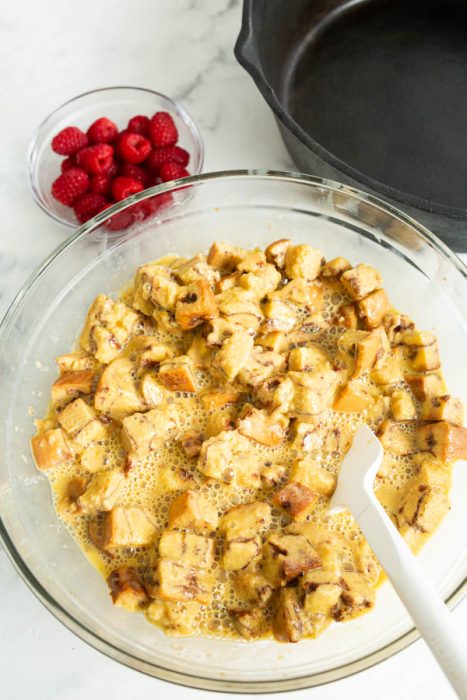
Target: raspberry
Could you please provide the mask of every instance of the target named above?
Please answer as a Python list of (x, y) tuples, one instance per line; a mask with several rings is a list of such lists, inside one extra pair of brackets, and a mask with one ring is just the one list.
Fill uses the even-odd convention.
[(117, 137), (118, 131), (116, 124), (106, 117), (102, 117), (92, 123), (87, 132), (88, 139), (92, 144), (109, 143)]
[(104, 196), (110, 198), (112, 191), (112, 179), (106, 174), (101, 175), (93, 175), (90, 179), (90, 191)]
[(109, 169), (105, 174), (111, 179), (116, 177), (118, 173), (119, 169), (119, 168), (118, 164), (114, 161), (112, 161), (112, 163)]
[(80, 223), (84, 223), (103, 210), (109, 205), (109, 202), (100, 194), (93, 192), (89, 192), (79, 198), (74, 205), (74, 211), (77, 218)]
[(177, 163), (184, 167), (188, 164), (190, 156), (188, 152), (179, 146), (166, 146), (153, 150), (150, 154), (145, 164), (147, 168), (154, 172), (158, 172), (161, 165), (165, 163), (172, 162)]
[(151, 151), (151, 145), (148, 139), (138, 134), (128, 133), (121, 134), (118, 140), (118, 145), (117, 147), (119, 156), (128, 163), (133, 164), (137, 164), (143, 162), (147, 157)]
[(112, 186), (112, 193), (115, 201), (120, 201), (144, 189), (142, 183), (132, 177), (119, 176), (114, 179)]
[(117, 231), (125, 229), (129, 227), (135, 220), (135, 212), (133, 211), (134, 207), (129, 208), (124, 210), (113, 215), (107, 220), (105, 224), (106, 228), (112, 231)]
[(112, 165), (114, 149), (109, 144), (98, 144), (82, 149), (77, 155), (77, 164), (90, 174), (103, 174), (108, 172)]
[(149, 123), (150, 121), (148, 117), (142, 115), (138, 115), (131, 118), (128, 123), (127, 130), (129, 132), (138, 134), (148, 138), (149, 135)]
[(168, 146), (176, 145), (178, 138), (178, 132), (172, 117), (166, 112), (156, 112), (150, 120), (149, 130), (150, 138), (153, 145), (157, 147)]
[(189, 173), (184, 167), (177, 163), (170, 162), (162, 164), (159, 171), (159, 176), (162, 182), (166, 182), (177, 179), (183, 178), (189, 176)]
[(132, 178), (136, 180), (142, 184), (144, 188), (147, 188), (152, 180), (151, 174), (144, 168), (140, 166), (127, 163), (123, 163), (120, 167), (118, 171), (119, 175), (128, 177)]
[(89, 178), (87, 174), (84, 170), (75, 167), (63, 173), (53, 182), (51, 190), (53, 197), (65, 205), (70, 206), (77, 198), (86, 193), (89, 187)]
[(52, 150), (60, 155), (67, 156), (73, 155), (88, 145), (88, 136), (78, 128), (73, 126), (65, 128), (53, 137), (51, 145), (52, 146)]
[(63, 173), (72, 168), (76, 168), (77, 167), (76, 160), (75, 156), (71, 156), (69, 157), (64, 159), (61, 163), (61, 172)]

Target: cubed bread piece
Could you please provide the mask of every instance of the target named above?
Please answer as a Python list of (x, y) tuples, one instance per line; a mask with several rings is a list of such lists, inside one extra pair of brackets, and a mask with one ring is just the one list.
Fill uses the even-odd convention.
[[(291, 446), (293, 449), (299, 452), (313, 452), (321, 449), (326, 435), (327, 429), (324, 423), (318, 420), (312, 423), (296, 420), (293, 425), (293, 440)], [(319, 415), (327, 415), (325, 412)]]
[(316, 590), (321, 585), (340, 585), (340, 575), (332, 571), (322, 568), (320, 569), (313, 569), (306, 572), (299, 580), (299, 589), (304, 593), (310, 593)]
[(464, 408), (461, 400), (446, 393), (445, 395), (433, 397), (424, 401), (421, 410), (421, 420), (428, 421), (446, 421), (457, 426), (463, 426), (464, 418)]
[(88, 312), (85, 324), (80, 340), (80, 344), (82, 349), (94, 355), (99, 362), (107, 364), (115, 358), (126, 344), (138, 319), (138, 314), (122, 303), (114, 301), (101, 293), (93, 302)]
[(124, 478), (121, 471), (115, 469), (94, 474), (89, 483), (85, 491), (77, 500), (78, 505), (83, 513), (90, 514), (94, 514), (100, 511), (109, 511), (113, 509), (123, 487)]
[(254, 394), (255, 398), (263, 405), (271, 410), (275, 409), (279, 409), (283, 412), (287, 411), (293, 399), (294, 393), (294, 384), (290, 378), (285, 375), (275, 375), (268, 379), (255, 389)]
[(216, 298), (208, 281), (201, 277), (199, 280), (193, 282), (182, 289), (178, 297), (175, 307), (175, 321), (182, 330), (190, 330), (199, 325), (214, 318), (218, 315)]
[(168, 524), (170, 528), (198, 530), (212, 532), (216, 530), (219, 518), (216, 508), (203, 498), (201, 494), (192, 490), (188, 490), (179, 496), (171, 503), (168, 514)]
[(273, 591), (273, 587), (265, 577), (258, 571), (245, 570), (237, 573), (234, 579), (234, 586), (238, 595), (246, 601), (261, 607), (265, 606), (271, 598)]
[(337, 583), (323, 583), (316, 584), (316, 588), (313, 588), (306, 594), (303, 607), (306, 614), (312, 616), (314, 615), (329, 616), (337, 605), (340, 599), (342, 591), (342, 587)]
[(312, 372), (300, 372), (290, 371), (287, 376), (294, 382), (294, 393), (293, 398), (287, 410), (290, 416), (304, 420), (311, 416), (315, 416), (321, 413), (332, 404), (339, 381), (339, 373), (325, 365)]
[(394, 420), (399, 421), (406, 421), (415, 420), (417, 417), (417, 411), (413, 399), (407, 391), (401, 390), (397, 390), (392, 393), (390, 398), (391, 414)]
[(121, 357), (110, 363), (104, 370), (99, 380), (94, 400), (94, 405), (97, 410), (108, 415), (115, 420), (119, 420), (137, 411), (145, 410), (146, 406), (144, 399), (138, 389), (135, 378), (135, 367), (128, 357)]
[(200, 432), (195, 430), (191, 430), (184, 434), (180, 442), (182, 448), (187, 456), (191, 458), (198, 457), (200, 453), (203, 441), (203, 436)]
[(224, 340), (221, 347), (215, 355), (211, 365), (211, 372), (222, 381), (228, 382), (232, 382), (237, 376), (247, 362), (253, 348), (254, 343), (253, 339), (247, 331), (240, 330)]
[(374, 267), (364, 264), (360, 264), (355, 267), (344, 272), (341, 276), (340, 281), (352, 299), (359, 301), (381, 287), (382, 283), (380, 274)]
[(274, 291), (281, 280), (280, 272), (271, 264), (266, 263), (255, 272), (248, 272), (241, 275), (238, 280), (238, 283), (241, 288), (249, 291), (254, 299), (259, 302), (268, 294)]
[(192, 636), (197, 629), (199, 625), (198, 617), (201, 607), (200, 603), (195, 602), (165, 601), (156, 599), (151, 602), (146, 611), (146, 617), (150, 622), (162, 627), (167, 634), (175, 636)]
[(261, 555), (261, 539), (259, 536), (247, 537), (240, 536), (225, 541), (224, 546), (224, 551), (222, 559), (222, 566), (227, 571), (238, 571), (246, 567), (253, 562), (258, 560)]
[(412, 422), (401, 422), (386, 420), (381, 425), (378, 432), (379, 439), (385, 450), (397, 455), (403, 456), (412, 454), (417, 451), (415, 436), (414, 432), (408, 430)]
[(374, 368), (369, 372), (369, 377), (373, 383), (381, 387), (383, 391), (390, 393), (393, 385), (401, 383), (404, 379), (404, 369), (401, 356), (392, 350), (385, 357), (382, 361), (378, 362)]
[(316, 502), (319, 498), (319, 494), (313, 491), (302, 483), (292, 481), (286, 485), (274, 495), (273, 502), (276, 506), (280, 507), (294, 520), (300, 521), (305, 520), (312, 510)]
[(444, 421), (426, 424), (419, 427), (417, 433), (417, 442), (420, 449), (431, 453), (438, 459), (442, 461), (447, 461), (463, 459), (467, 459), (467, 428), (456, 426)]
[(320, 282), (311, 282), (307, 279), (299, 278), (290, 281), (281, 288), (268, 295), (270, 300), (278, 300), (295, 305), (304, 306), (309, 313), (317, 312), (323, 310), (323, 288)]
[(68, 353), (56, 357), (56, 361), (59, 368), (60, 373), (63, 374), (67, 372), (74, 371), (93, 370), (95, 365), (94, 358), (88, 353), (81, 350)]
[(85, 448), (93, 442), (105, 439), (107, 432), (105, 427), (97, 418), (94, 410), (82, 399), (78, 399), (68, 404), (58, 416), (58, 420), (60, 424), (76, 443)]
[(351, 381), (339, 391), (333, 404), (333, 410), (340, 412), (360, 412), (372, 405), (374, 403), (374, 399), (362, 385), (355, 381)]
[(182, 355), (170, 360), (162, 363), (159, 368), (158, 377), (159, 382), (165, 386), (168, 390), (173, 391), (186, 392), (193, 393), (197, 391), (197, 386), (192, 363), (189, 357)]
[(154, 408), (162, 403), (166, 397), (166, 390), (157, 382), (157, 375), (147, 371), (144, 375), (141, 381), (140, 387), (141, 395), (147, 408)]
[(434, 334), (430, 332), (413, 330), (415, 331), (406, 331), (402, 336), (401, 343), (405, 347), (407, 357), (415, 371), (432, 371), (440, 368), (440, 360), (437, 340)]
[(264, 326), (264, 332), (281, 331), (286, 333), (292, 329), (297, 323), (299, 319), (298, 313), (290, 302), (286, 302), (278, 299), (268, 299), (262, 306), (263, 313), (266, 320)]
[(318, 345), (310, 344), (312, 345), (301, 347), (296, 347), (290, 350), (288, 358), (288, 366), (289, 370), (301, 372), (314, 371), (323, 367), (323, 366), (329, 368), (329, 360), (325, 352)]
[(37, 468), (42, 470), (54, 467), (72, 458), (70, 449), (66, 442), (64, 434), (61, 428), (57, 428), (35, 435), (31, 440), (31, 446), (33, 455)]
[(282, 270), (284, 266), (285, 262), (285, 257), (287, 250), (291, 245), (291, 241), (288, 239), (280, 239), (273, 242), (266, 247), (265, 251), (266, 259), (271, 263), (275, 264), (278, 269)]
[(159, 553), (160, 557), (177, 561), (187, 566), (191, 566), (199, 568), (211, 568), (214, 558), (215, 540), (205, 536), (183, 531), (173, 530), (165, 530), (162, 534), (159, 544)]
[(266, 503), (258, 501), (254, 501), (249, 503), (236, 506), (231, 508), (223, 514), (219, 522), (219, 532), (225, 536), (227, 540), (241, 536), (248, 537), (252, 537), (268, 527), (271, 522), (271, 511), (270, 506)]
[(94, 472), (103, 470), (109, 467), (111, 458), (108, 450), (102, 445), (90, 445), (84, 450), (80, 457), (80, 463), (87, 471)]
[(212, 582), (212, 575), (204, 569), (195, 568), (167, 559), (159, 559), (157, 566), (157, 573), (159, 584), (158, 595), (162, 600), (188, 602), (197, 602), (203, 604), (210, 604), (212, 596), (211, 590)]
[(272, 331), (256, 339), (256, 344), (261, 346), (276, 353), (284, 353), (288, 351), (289, 345), (288, 341), (287, 336), (284, 332), (280, 331)]
[(183, 467), (179, 467), (172, 469), (169, 464), (161, 465), (159, 469), (158, 480), (161, 490), (166, 492), (181, 491), (196, 487), (197, 484), (194, 476), (191, 471), (188, 470)]
[(285, 367), (286, 361), (285, 356), (260, 346), (254, 346), (246, 362), (238, 374), (238, 380), (246, 386), (257, 387), (270, 377), (283, 371)]
[(86, 395), (91, 393), (95, 374), (94, 370), (74, 370), (65, 372), (52, 384), (51, 391), (51, 398), (54, 406), (61, 406), (75, 399), (80, 395)]
[(219, 313), (228, 321), (241, 327), (250, 334), (254, 334), (257, 330), (263, 317), (262, 312), (254, 294), (247, 290), (237, 287), (236, 287), (221, 293), (215, 297), (218, 307)]
[(162, 362), (172, 357), (173, 353), (171, 349), (165, 345), (156, 341), (156, 337), (140, 335), (142, 336), (135, 336), (132, 341), (132, 346), (135, 346), (137, 353), (137, 364), (139, 368), (146, 369), (157, 367)]
[(173, 311), (181, 288), (175, 280), (174, 272), (168, 267), (157, 262), (153, 262), (144, 265), (137, 268), (134, 281), (134, 295), (132, 303), (133, 307), (145, 314), (151, 316), (156, 308)]
[(406, 315), (395, 312), (387, 313), (383, 319), (383, 325), (386, 331), (391, 346), (400, 344), (406, 331), (412, 331), (416, 328), (414, 322)]
[(194, 257), (180, 263), (173, 265), (172, 267), (175, 277), (184, 285), (188, 285), (200, 279), (206, 279), (212, 288), (219, 281), (220, 277), (219, 271), (210, 266), (205, 257), (201, 252)]
[(333, 532), (318, 526), (315, 522), (294, 522), (288, 526), (286, 532), (290, 534), (303, 536), (315, 550), (321, 563), (322, 569), (332, 572), (340, 574), (343, 568), (343, 564), (347, 557), (348, 541), (339, 533)]
[(208, 477), (220, 480), (225, 483), (234, 483), (241, 486), (256, 487), (260, 486), (260, 466), (256, 457), (251, 450), (251, 442), (236, 430), (228, 430), (208, 439), (203, 443), (197, 467), (200, 472)]
[(263, 270), (267, 264), (266, 254), (258, 248), (251, 250), (247, 250), (243, 258), (236, 266), (236, 270), (242, 273), (257, 272)]
[(204, 368), (208, 368), (210, 365), (212, 353), (212, 348), (207, 345), (206, 338), (200, 335), (195, 335), (191, 344), (187, 351), (187, 355), (196, 367)]
[(446, 492), (438, 487), (421, 483), (419, 479), (415, 479), (413, 485), (408, 488), (407, 492), (401, 502), (398, 519), (402, 517), (409, 525), (423, 532), (432, 533), (437, 527), (449, 509), (449, 500)]
[(134, 568), (126, 566), (122, 566), (111, 572), (107, 579), (112, 599), (114, 605), (127, 609), (134, 612), (143, 609), (149, 602), (149, 597), (139, 576)]
[(138, 507), (129, 506), (127, 507), (114, 507), (105, 515), (102, 528), (102, 535), (101, 548), (107, 551), (112, 551), (116, 549), (134, 547), (145, 547), (153, 544), (157, 534), (157, 528), (154, 520), (148, 512)]
[(335, 277), (339, 276), (348, 270), (352, 267), (349, 261), (343, 257), (339, 256), (327, 262), (323, 267), (321, 271), (321, 277), (328, 278)]
[(263, 546), (263, 559), (261, 563), (262, 572), (274, 587), (284, 586), (308, 570), (321, 567), (321, 560), (317, 553), (306, 538), (300, 534), (272, 534)]
[(241, 273), (237, 272), (234, 273), (223, 275), (216, 284), (214, 290), (217, 295), (232, 288), (237, 286)]
[(216, 410), (221, 409), (232, 404), (236, 404), (244, 400), (245, 396), (244, 394), (231, 390), (216, 390), (207, 392), (200, 396), (202, 403), (207, 410)]
[(264, 612), (260, 607), (250, 609), (238, 608), (229, 608), (228, 612), (234, 627), (244, 638), (249, 640), (260, 636), (265, 628), (266, 624), (266, 618)]
[(77, 500), (86, 489), (87, 481), (86, 477), (73, 477), (67, 482), (62, 496), (57, 504), (57, 512), (66, 520), (70, 520), (80, 514), (80, 510), (77, 504)]
[(262, 463), (260, 473), (262, 488), (272, 488), (278, 484), (284, 477), (288, 469), (284, 465), (272, 462), (268, 460)]
[(311, 630), (306, 616), (301, 605), (296, 588), (283, 588), (277, 594), (272, 627), (274, 636), (277, 641), (292, 643), (296, 643), (306, 634)]
[(364, 324), (364, 327), (368, 329), (372, 329), (381, 325), (384, 317), (390, 310), (390, 304), (388, 298), (384, 289), (379, 289), (366, 296), (357, 303), (358, 313)]
[(366, 541), (362, 540), (355, 548), (354, 553), (354, 557), (357, 570), (371, 586), (376, 586), (380, 578), (382, 570), (377, 559)]
[(240, 434), (257, 442), (266, 446), (275, 447), (281, 444), (285, 437), (285, 433), (290, 420), (279, 411), (275, 411), (270, 413), (263, 409), (257, 409), (253, 406), (246, 403), (237, 421), (237, 429)]
[(417, 469), (412, 484), (416, 483), (438, 488), (443, 490), (448, 494), (451, 484), (451, 469), (449, 464), (435, 459), (429, 452), (421, 452), (413, 456), (413, 463)]
[(420, 402), (446, 393), (444, 381), (441, 375), (437, 371), (429, 374), (413, 375), (406, 375), (405, 378), (415, 396)]
[(205, 429), (204, 432), (205, 439), (208, 439), (217, 435), (227, 430), (235, 430), (238, 411), (235, 405), (230, 405), (211, 413), (207, 416)]
[(322, 267), (324, 263), (324, 259), (321, 251), (313, 248), (307, 244), (300, 244), (295, 246), (289, 246), (286, 251), (285, 256), (285, 274), (289, 279), (302, 278), (313, 280), (319, 276)]
[(233, 270), (244, 258), (247, 254), (247, 251), (241, 248), (219, 241), (215, 241), (211, 246), (208, 254), (207, 261), (209, 265), (217, 269), (229, 271)]
[(356, 309), (356, 305), (353, 301), (339, 306), (334, 317), (332, 318), (333, 325), (340, 326), (344, 327), (348, 329), (357, 329), (359, 324), (358, 321), (358, 317)]
[(166, 439), (176, 437), (180, 424), (180, 418), (176, 407), (171, 404), (167, 404), (169, 405), (157, 407), (145, 413), (136, 413), (123, 419), (122, 424), (124, 438), (130, 451), (137, 457), (148, 453), (160, 447)]
[(358, 616), (369, 609), (374, 606), (375, 598), (375, 591), (360, 573), (348, 572), (342, 574), (341, 584), (343, 589), (340, 600), (333, 615), (336, 620), (341, 621), (345, 621)]
[(336, 487), (337, 479), (335, 475), (317, 464), (315, 460), (308, 458), (296, 460), (292, 465), (289, 476), (290, 481), (299, 483), (304, 485), (316, 493), (330, 497), (333, 493)]

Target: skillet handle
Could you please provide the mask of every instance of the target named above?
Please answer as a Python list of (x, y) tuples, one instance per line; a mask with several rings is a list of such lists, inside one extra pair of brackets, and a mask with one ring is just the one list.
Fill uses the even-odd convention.
[(467, 640), (463, 639), (448, 609), (439, 596), (406, 543), (389, 517), (379, 503), (372, 502), (360, 515), (357, 520), (364, 535), (414, 622), (420, 633), (427, 643), (458, 696), (463, 700), (467, 700)]
[(254, 40), (253, 19), (253, 10), (254, 0), (244, 0), (243, 8), (241, 29), (234, 48), (234, 54), (240, 64), (257, 79), (265, 80), (258, 52), (258, 48)]

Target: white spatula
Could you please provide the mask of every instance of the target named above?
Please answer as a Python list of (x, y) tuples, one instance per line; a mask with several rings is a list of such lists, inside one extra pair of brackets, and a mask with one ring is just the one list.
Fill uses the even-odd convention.
[(352, 445), (342, 462), (337, 487), (330, 504), (331, 511), (348, 508), (356, 520), (361, 530), (419, 631), (427, 643), (459, 697), (463, 700), (467, 699), (467, 642), (456, 628), (448, 609), (439, 596), (404, 540), (378, 500), (373, 489), (373, 482), (381, 464), (384, 452), (381, 444), (369, 427), (364, 424), (357, 429)]

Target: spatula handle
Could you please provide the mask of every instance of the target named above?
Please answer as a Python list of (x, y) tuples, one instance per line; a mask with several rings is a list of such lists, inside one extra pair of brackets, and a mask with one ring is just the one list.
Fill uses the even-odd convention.
[(372, 503), (361, 514), (357, 520), (364, 535), (418, 629), (430, 648), (459, 697), (463, 700), (467, 700), (467, 639), (462, 637), (448, 609), (439, 596), (406, 543), (389, 517), (379, 503)]

